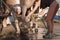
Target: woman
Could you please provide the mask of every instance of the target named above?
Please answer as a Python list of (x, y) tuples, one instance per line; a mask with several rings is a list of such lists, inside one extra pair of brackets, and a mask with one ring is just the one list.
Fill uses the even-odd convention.
[(37, 15), (41, 14), (45, 12), (45, 8), (48, 7), (49, 7), (49, 9), (47, 15), (47, 19), (46, 17), (47, 21), (47, 24), (48, 30), (46, 34), (47, 35), (42, 36), (45, 38), (52, 38), (53, 33), (52, 35), (53, 31), (53, 27), (54, 23), (53, 25), (53, 19), (56, 14), (57, 10), (58, 12), (59, 4), (54, 0), (38, 0), (35, 5), (34, 9), (31, 11), (27, 17), (28, 18), (33, 14), (38, 7), (42, 8), (42, 11)]

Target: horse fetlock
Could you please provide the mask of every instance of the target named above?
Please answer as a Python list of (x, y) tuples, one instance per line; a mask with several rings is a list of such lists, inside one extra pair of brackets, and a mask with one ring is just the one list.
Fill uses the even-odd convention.
[(3, 27), (7, 27), (7, 22), (5, 18), (2, 23), (3, 23)]
[(17, 32), (15, 33), (20, 34), (20, 29), (17, 29)]
[(18, 20), (15, 20), (15, 21), (17, 32), (15, 32), (19, 34), (20, 32), (19, 23), (18, 25)]
[(25, 21), (28, 22), (30, 21), (30, 18), (26, 18)]
[(18, 33), (20, 33), (20, 29), (18, 25), (16, 26), (17, 32)]

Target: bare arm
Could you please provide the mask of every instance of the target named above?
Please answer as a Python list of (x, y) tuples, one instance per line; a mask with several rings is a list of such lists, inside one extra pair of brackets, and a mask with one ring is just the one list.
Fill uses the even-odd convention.
[(40, 5), (41, 0), (39, 0), (39, 1), (35, 3), (35, 6), (33, 10), (29, 13), (27, 17), (31, 16), (37, 9)]
[(44, 14), (45, 10), (46, 9), (42, 9), (42, 11), (37, 14), (40, 15)]

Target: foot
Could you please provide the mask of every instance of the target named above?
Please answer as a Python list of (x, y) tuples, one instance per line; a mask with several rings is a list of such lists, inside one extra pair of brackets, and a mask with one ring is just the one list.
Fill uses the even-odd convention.
[(47, 33), (47, 34), (43, 36), (43, 38), (50, 39), (52, 39), (53, 35), (53, 33)]

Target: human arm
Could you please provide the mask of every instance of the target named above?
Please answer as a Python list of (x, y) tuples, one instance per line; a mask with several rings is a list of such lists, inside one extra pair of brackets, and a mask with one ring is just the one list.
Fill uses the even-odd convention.
[(40, 0), (36, 2), (35, 5), (34, 9), (29, 13), (27, 17), (30, 17), (37, 9), (40, 5), (41, 0)]

